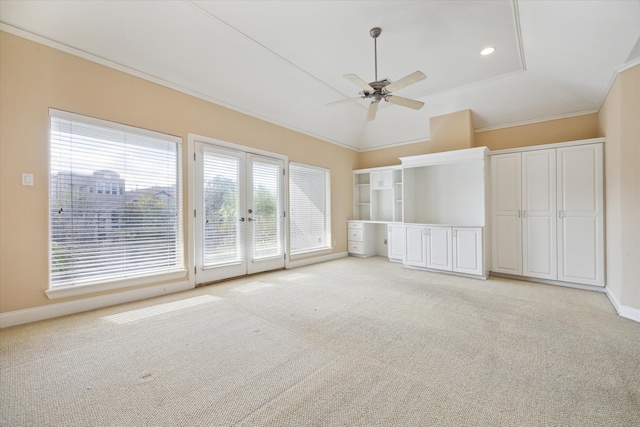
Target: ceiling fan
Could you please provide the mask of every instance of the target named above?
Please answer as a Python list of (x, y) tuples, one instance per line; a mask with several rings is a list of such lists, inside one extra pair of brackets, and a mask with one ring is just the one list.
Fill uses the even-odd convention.
[(333, 105), (363, 99), (369, 99), (371, 100), (366, 119), (368, 121), (374, 120), (377, 112), (378, 106), (381, 100), (394, 104), (418, 110), (424, 106), (423, 102), (418, 101), (394, 95), (391, 93), (425, 79), (425, 74), (419, 71), (414, 72), (406, 76), (395, 82), (392, 82), (388, 79), (378, 80), (377, 65), (377, 39), (381, 33), (381, 29), (377, 27), (371, 29), (369, 33), (374, 40), (375, 82), (367, 83), (359, 77), (354, 74), (345, 74), (344, 77), (361, 88), (360, 96), (330, 103), (329, 105)]

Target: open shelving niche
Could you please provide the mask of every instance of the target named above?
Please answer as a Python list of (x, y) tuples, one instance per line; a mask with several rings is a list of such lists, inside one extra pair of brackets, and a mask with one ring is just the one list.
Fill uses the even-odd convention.
[(440, 225), (475, 226), (483, 227), (487, 224), (489, 199), (488, 188), (489, 177), (488, 162), (488, 150), (485, 146), (446, 152), (399, 158), (402, 162), (404, 179), (403, 184), (403, 198), (404, 204), (403, 217), (405, 223)]
[[(403, 175), (401, 165), (378, 168), (361, 169), (353, 171), (354, 187), (354, 220), (367, 221), (366, 233), (368, 239), (375, 239), (375, 255), (388, 256), (388, 224), (395, 223), (402, 224), (403, 202), (403, 194), (402, 183)], [(372, 182), (372, 176), (381, 177), (390, 174), (392, 180), (387, 183), (382, 181)]]

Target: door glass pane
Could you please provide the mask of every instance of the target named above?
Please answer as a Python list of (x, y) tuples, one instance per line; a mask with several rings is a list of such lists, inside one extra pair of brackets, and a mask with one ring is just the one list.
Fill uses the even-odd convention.
[(280, 166), (273, 164), (253, 161), (252, 176), (253, 185), (252, 190), (253, 198), (252, 202), (253, 212), (253, 240), (252, 244), (254, 260), (282, 255), (282, 210), (280, 193), (282, 186), (282, 170)]
[(239, 158), (204, 152), (203, 157), (203, 201), (204, 205), (203, 226), (203, 267), (241, 262), (243, 257), (242, 244), (242, 228), (239, 219), (239, 190), (241, 166), (241, 162)]

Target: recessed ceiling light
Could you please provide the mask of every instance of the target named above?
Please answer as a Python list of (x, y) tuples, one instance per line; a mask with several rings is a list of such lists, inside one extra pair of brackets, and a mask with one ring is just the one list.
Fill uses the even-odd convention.
[(481, 55), (486, 56), (491, 54), (494, 53), (495, 49), (494, 47), (485, 47), (480, 53)]

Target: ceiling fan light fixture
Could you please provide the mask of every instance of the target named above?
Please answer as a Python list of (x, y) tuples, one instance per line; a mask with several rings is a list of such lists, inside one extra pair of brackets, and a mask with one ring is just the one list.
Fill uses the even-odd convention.
[(369, 33), (374, 40), (374, 61), (375, 81), (368, 83), (354, 74), (345, 74), (344, 77), (362, 89), (359, 93), (359, 97), (342, 100), (330, 103), (331, 104), (337, 104), (361, 99), (370, 100), (366, 121), (371, 121), (375, 119), (378, 107), (382, 100), (394, 104), (413, 109), (418, 110), (424, 106), (423, 102), (397, 96), (391, 93), (425, 79), (426, 77), (422, 72), (416, 71), (394, 82), (387, 79), (378, 80), (377, 65), (377, 39), (380, 35), (382, 30), (378, 27), (373, 27)]
[(495, 48), (490, 46), (485, 48), (479, 53), (483, 56), (487, 56), (490, 55), (495, 52)]

